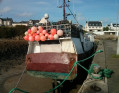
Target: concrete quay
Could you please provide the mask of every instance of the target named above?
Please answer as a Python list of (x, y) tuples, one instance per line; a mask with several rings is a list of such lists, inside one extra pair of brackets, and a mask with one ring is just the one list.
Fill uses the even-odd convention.
[[(102, 69), (106, 68), (109, 69), (113, 70), (114, 72), (111, 77), (112, 78), (105, 78), (102, 80), (93, 80), (95, 79), (88, 80), (90, 79), (90, 75), (89, 74), (87, 78), (84, 82), (82, 86), (79, 90), (78, 93), (119, 93), (119, 58), (115, 58), (112, 56), (116, 54), (117, 45), (117, 41), (115, 40), (100, 40), (98, 46), (97, 50), (103, 50), (103, 52), (96, 54), (93, 60), (92, 64), (95, 63), (101, 66)], [(98, 91), (97, 91), (93, 88), (91, 87), (93, 86), (96, 85), (102, 90)]]

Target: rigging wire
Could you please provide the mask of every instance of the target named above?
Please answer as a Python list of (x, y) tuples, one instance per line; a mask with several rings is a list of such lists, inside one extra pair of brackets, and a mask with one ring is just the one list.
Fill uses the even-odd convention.
[(74, 14), (76, 14), (75, 9), (75, 8), (74, 4), (75, 0), (73, 0), (72, 5), (73, 3), (73, 8)]
[(74, 18), (78, 25), (80, 25), (74, 14), (72, 12), (70, 8), (68, 7), (67, 7), (71, 14)]

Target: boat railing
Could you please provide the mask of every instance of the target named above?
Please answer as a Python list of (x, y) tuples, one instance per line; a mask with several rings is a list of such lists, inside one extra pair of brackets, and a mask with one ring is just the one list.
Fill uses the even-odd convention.
[(64, 36), (70, 36), (71, 30), (71, 25), (69, 24), (64, 24), (52, 25), (46, 25), (48, 24), (41, 26), (49, 32), (52, 28), (55, 28), (57, 30), (63, 30), (64, 34)]

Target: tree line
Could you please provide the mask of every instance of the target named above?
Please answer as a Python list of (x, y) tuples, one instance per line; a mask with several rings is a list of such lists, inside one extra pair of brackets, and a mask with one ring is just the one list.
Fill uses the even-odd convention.
[(3, 39), (1, 38), (6, 38), (11, 39), (18, 36), (24, 36), (25, 31), (27, 31), (29, 27), (27, 26), (18, 26), (12, 27), (0, 26), (0, 38)]
[(103, 27), (103, 31), (108, 31), (109, 29), (109, 27)]

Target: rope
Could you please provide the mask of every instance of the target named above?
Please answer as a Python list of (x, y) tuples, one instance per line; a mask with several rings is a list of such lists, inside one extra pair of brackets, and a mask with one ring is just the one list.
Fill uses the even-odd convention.
[(70, 75), (72, 72), (74, 68), (77, 63), (77, 60), (73, 65), (72, 69), (71, 70), (67, 76), (65, 78), (59, 85), (52, 89), (47, 92), (44, 93), (49, 93), (53, 91), (62, 85)]
[(91, 58), (96, 54), (104, 51), (100, 50), (99, 50), (97, 51), (93, 54), (87, 58), (83, 59), (84, 60), (76, 61), (73, 65), (73, 66), (71, 70), (64, 80), (58, 85), (54, 88), (52, 89), (47, 92), (44, 93), (49, 93), (53, 91), (59, 87), (65, 82), (72, 72), (74, 68), (77, 64), (81, 67), (89, 73), (87, 74), (89, 74), (93, 77), (91, 78), (98, 79), (103, 79), (103, 74), (105, 78), (106, 77), (111, 77), (111, 74), (114, 72), (112, 70), (108, 69), (101, 70), (98, 74), (100, 75), (100, 77), (96, 77), (90, 74), (93, 73), (93, 66), (97, 66), (99, 64), (92, 64), (89, 70), (87, 69), (78, 62), (83, 62)]
[(15, 91), (16, 90), (17, 90), (23, 93), (30, 93), (25, 91), (24, 91), (18, 88), (14, 88), (8, 93), (11, 93)]
[[(79, 62), (83, 62), (93, 57), (94, 55), (98, 53), (103, 52), (102, 50), (98, 50), (98, 51), (96, 51), (95, 53), (88, 57), (82, 60), (74, 62), (73, 66), (70, 72), (69, 73), (65, 78), (60, 84), (56, 86), (55, 88), (51, 89), (48, 92), (45, 92), (45, 93), (49, 93), (57, 89), (57, 88), (60, 87), (67, 79), (69, 77), (76, 65), (78, 64), (80, 66), (84, 69), (90, 74), (92, 72), (92, 66), (94, 66), (94, 63), (89, 70), (82, 66)], [(21, 79), (26, 69), (26, 68), (23, 70), (22, 75), (20, 76), (19, 81), (17, 83), (16, 87), (10, 91), (9, 93), (15, 92), (15, 90), (18, 90), (24, 93), (28, 93), (29, 92), (23, 91), (23, 90), (16, 88), (21, 80)], [(105, 72), (110, 73), (107, 70)], [(106, 73), (105, 73), (106, 74)], [(95, 78), (95, 77), (94, 78)]]
[[(8, 93), (13, 93), (11, 92), (15, 93), (16, 90), (20, 90), (19, 91), (21, 90), (17, 88), (18, 85), (21, 80), (26, 69), (26, 66), (23, 70), (21, 75), (14, 89), (13, 89)], [(25, 93), (29, 93), (27, 92), (22, 92)], [(23, 91), (23, 90), (22, 89), (22, 91)]]
[(72, 72), (74, 68), (77, 64), (87, 71), (89, 72), (86, 68), (82, 66), (79, 62), (83, 62), (91, 58), (96, 54), (104, 51), (101, 50), (96, 51), (94, 54), (93, 54), (87, 58), (84, 59), (79, 61), (74, 62), (73, 66), (70, 72), (69, 73), (61, 83), (54, 88), (49, 90), (50, 91), (44, 93), (49, 93), (55, 90), (59, 87), (65, 82)]
[(88, 74), (94, 73), (93, 72), (93, 68), (94, 66), (98, 66), (98, 64), (92, 64), (90, 67), (89, 71), (88, 69)]
[(108, 69), (104, 69), (103, 72), (104, 77), (110, 78), (112, 73), (114, 73), (113, 70)]

